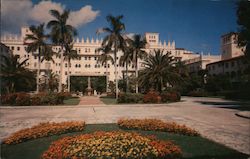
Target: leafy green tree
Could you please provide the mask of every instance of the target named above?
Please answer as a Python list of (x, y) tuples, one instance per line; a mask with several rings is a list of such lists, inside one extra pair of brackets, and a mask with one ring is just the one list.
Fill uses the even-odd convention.
[(88, 85), (87, 77), (76, 76), (72, 76), (71, 79), (71, 84), (70, 82), (71, 88), (70, 86), (71, 90), (71, 91), (76, 92), (81, 92), (85, 93), (86, 89)]
[(52, 57), (51, 53), (49, 48), (46, 47), (48, 47), (46, 42), (49, 36), (44, 33), (44, 24), (40, 24), (39, 26), (32, 26), (29, 28), (32, 33), (33, 34), (30, 34), (26, 35), (25, 40), (25, 44), (27, 44), (27, 52), (31, 52), (33, 53), (37, 51), (38, 51), (38, 55), (37, 53), (38, 58), (38, 62), (37, 77), (37, 94), (39, 91), (39, 81), (40, 71), (41, 57), (45, 57), (42, 59), (50, 60)]
[(59, 56), (61, 60), (60, 71), (59, 83), (58, 90), (60, 93), (62, 90), (62, 79), (63, 67), (63, 63), (64, 59), (63, 58), (64, 52), (68, 44), (70, 44), (71, 39), (73, 39), (73, 37), (77, 35), (77, 32), (75, 28), (67, 23), (70, 12), (69, 10), (63, 10), (65, 11), (61, 14), (56, 10), (50, 10), (50, 13), (55, 19), (48, 22), (47, 27), (47, 28), (51, 29), (50, 35), (53, 43), (57, 45), (61, 46), (60, 52), (60, 56)]
[[(1, 79), (1, 84), (5, 84), (0, 87), (4, 87), (6, 90), (6, 93), (12, 93), (18, 91), (30, 91), (32, 88), (32, 84), (34, 84), (34, 81), (35, 77), (34, 73), (26, 68), (25, 67), (28, 59), (21, 61), (20, 60), (19, 56), (17, 55), (10, 54), (10, 57), (9, 57), (2, 55), (1, 58), (3, 61), (1, 64), (1, 71), (0, 75)], [(26, 89), (25, 87), (26, 85)]]
[[(138, 59), (144, 59), (147, 55), (147, 54), (144, 49), (145, 49), (146, 41), (145, 37), (144, 39), (140, 34), (135, 34), (131, 40), (130, 43), (130, 47), (131, 47), (133, 52), (132, 56), (132, 60), (135, 68), (135, 77), (138, 78)], [(138, 82), (136, 82), (136, 93), (138, 93)]]
[(91, 83), (93, 89), (100, 93), (102, 93), (106, 91), (106, 84), (107, 86), (105, 76), (100, 76), (98, 77), (91, 77), (91, 81), (92, 85)]
[(143, 64), (145, 68), (141, 71), (141, 75), (139, 77), (139, 81), (142, 85), (147, 87), (147, 89), (151, 87), (160, 92), (162, 92), (164, 87), (168, 87), (169, 85), (173, 87), (181, 81), (181, 76), (176, 71), (174, 67), (174, 60), (172, 56), (171, 57), (169, 52), (165, 54), (164, 55), (163, 50), (154, 50), (154, 52), (149, 54), (149, 56), (145, 59), (145, 63), (144, 61)]
[(53, 92), (57, 90), (58, 82), (59, 80), (58, 75), (52, 72), (53, 73), (49, 73), (48, 76), (44, 77), (46, 79), (42, 81), (44, 82), (42, 84), (41, 82), (40, 88), (41, 86), (41, 90), (46, 90), (50, 92)]
[(239, 26), (239, 30), (240, 32), (238, 38), (238, 45), (242, 47), (245, 47), (245, 53), (246, 57), (250, 60), (250, 15), (250, 2), (247, 0), (242, 0), (237, 3), (238, 6), (237, 11), (237, 22)]
[(117, 68), (117, 54), (118, 50), (122, 50), (123, 49), (125, 44), (124, 39), (122, 35), (125, 29), (125, 24), (121, 21), (123, 17), (122, 15), (114, 17), (115, 16), (109, 15), (106, 18), (110, 25), (110, 27), (106, 27), (101, 29), (96, 32), (100, 33), (103, 32), (107, 33), (102, 43), (102, 47), (111, 50), (114, 48), (114, 57), (115, 73), (115, 77), (116, 95), (116, 99), (118, 99), (118, 87)]

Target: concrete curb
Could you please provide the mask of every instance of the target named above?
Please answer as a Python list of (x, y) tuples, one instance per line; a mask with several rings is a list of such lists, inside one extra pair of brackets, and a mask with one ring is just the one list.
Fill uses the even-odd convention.
[(250, 111), (242, 111), (235, 113), (235, 115), (240, 117), (250, 119)]

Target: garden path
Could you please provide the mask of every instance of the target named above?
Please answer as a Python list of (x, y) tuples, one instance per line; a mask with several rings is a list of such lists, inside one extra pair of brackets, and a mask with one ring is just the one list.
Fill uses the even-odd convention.
[(80, 106), (84, 106), (89, 105), (87, 106), (92, 105), (104, 105), (104, 103), (100, 100), (99, 96), (82, 96), (84, 97), (80, 97), (80, 101), (78, 105)]
[[(250, 154), (250, 119), (243, 118), (235, 115), (240, 110), (232, 109), (237, 103), (235, 102), (217, 98), (205, 98), (183, 97), (181, 102), (166, 104), (135, 104), (109, 105), (91, 104), (89, 98), (85, 98), (88, 105), (68, 106), (38, 106), (4, 107), (0, 107), (0, 140), (8, 136), (15, 131), (35, 125), (41, 122), (54, 121), (54, 122), (78, 120), (82, 121), (86, 121), (87, 124), (96, 123), (116, 123), (119, 118), (155, 118), (167, 121), (174, 121), (181, 124), (185, 124), (199, 131), (202, 136), (242, 152)], [(95, 99), (91, 100), (95, 102)]]

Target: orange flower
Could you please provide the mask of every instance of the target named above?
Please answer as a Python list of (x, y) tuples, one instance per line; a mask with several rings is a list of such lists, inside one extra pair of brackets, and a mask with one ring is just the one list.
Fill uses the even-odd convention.
[(9, 137), (3, 140), (3, 143), (8, 144), (15, 144), (26, 141), (27, 140), (39, 138), (53, 135), (65, 133), (70, 132), (78, 131), (82, 131), (83, 130), (85, 126), (85, 122), (71, 121), (70, 122), (66, 122), (56, 123), (53, 122), (49, 123), (50, 122), (41, 123), (35, 126), (18, 131), (14, 133)]
[(159, 131), (163, 131), (168, 132), (175, 133), (192, 136), (198, 136), (199, 134), (197, 131), (184, 125), (180, 125), (174, 122), (164, 122), (160, 120), (156, 119), (119, 119), (117, 123), (119, 127), (127, 129), (135, 129), (144, 130)]

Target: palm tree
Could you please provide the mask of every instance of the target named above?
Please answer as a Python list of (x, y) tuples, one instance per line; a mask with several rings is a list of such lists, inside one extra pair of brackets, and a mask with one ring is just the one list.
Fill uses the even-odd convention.
[(110, 24), (110, 28), (108, 27), (102, 28), (101, 30), (97, 31), (98, 33), (103, 32), (107, 33), (107, 34), (102, 43), (102, 47), (104, 48), (108, 48), (111, 50), (113, 47), (114, 49), (114, 57), (115, 73), (116, 91), (116, 99), (118, 99), (118, 88), (117, 69), (117, 52), (123, 48), (124, 48), (124, 39), (122, 35), (122, 34), (125, 29), (125, 24), (122, 22), (121, 21), (123, 17), (122, 15), (117, 16), (115, 17), (111, 15), (108, 15), (106, 18), (107, 20)]
[(128, 68), (128, 64), (130, 64), (133, 60), (133, 54), (132, 49), (131, 49), (128, 47), (124, 49), (124, 54), (120, 57), (120, 61), (119, 62), (121, 66), (124, 66), (125, 64), (126, 72), (126, 93), (128, 93), (129, 89), (129, 83)]
[(68, 71), (67, 69), (68, 74), (67, 79), (68, 92), (70, 92), (70, 76), (69, 69), (71, 66), (70, 62), (72, 58), (73, 59), (77, 59), (79, 56), (77, 53), (77, 51), (73, 49), (73, 44), (72, 42), (65, 45), (65, 55), (64, 53), (65, 61), (66, 59), (68, 63), (67, 65)]
[(165, 54), (164, 55), (163, 50), (154, 50), (154, 53), (149, 54), (149, 55), (143, 63), (145, 67), (146, 68), (141, 71), (141, 76), (139, 77), (139, 81), (140, 81), (142, 85), (152, 87), (162, 93), (163, 87), (170, 85), (172, 86), (179, 82), (181, 78), (179, 74), (180, 73), (177, 73), (174, 67), (174, 60), (172, 56), (171, 57), (169, 52)]
[(40, 24), (40, 25), (36, 27), (37, 26), (30, 26), (29, 30), (33, 33), (31, 34), (26, 35), (25, 40), (24, 40), (27, 45), (27, 49), (26, 49), (28, 53), (32, 52), (36, 52), (38, 49), (38, 55), (37, 53), (38, 58), (38, 62), (37, 77), (37, 86), (36, 91), (38, 94), (39, 90), (39, 79), (40, 73), (41, 57), (46, 49), (47, 46), (46, 41), (47, 40), (49, 36), (44, 33), (44, 24)]
[(15, 92), (19, 81), (25, 81), (25, 83), (29, 83), (29, 82), (34, 76), (33, 72), (32, 72), (25, 68), (26, 65), (27, 59), (20, 61), (20, 59), (18, 55), (9, 54), (11, 55), (9, 57), (2, 55), (1, 58), (4, 61), (2, 62), (1, 63), (1, 74), (0, 72), (1, 81), (7, 84), (3, 87), (6, 87), (6, 91), (7, 93), (11, 93)]
[(103, 52), (98, 59), (97, 62), (100, 62), (103, 67), (103, 64), (106, 68), (106, 92), (108, 92), (108, 73), (107, 75), (108, 71), (108, 61), (111, 61), (112, 65), (114, 62), (114, 60), (110, 54), (111, 53), (112, 53), (111, 49), (110, 51), (109, 48), (101, 48), (98, 50)]
[[(142, 59), (146, 57), (147, 54), (146, 54), (145, 50), (142, 49), (145, 49), (146, 41), (145, 37), (144, 39), (140, 34), (135, 34), (132, 39), (130, 43), (131, 47), (133, 51), (133, 62), (135, 69), (135, 75), (137, 79), (138, 77), (138, 59)], [(136, 93), (138, 93), (138, 82), (136, 82)]]
[(60, 69), (60, 73), (58, 91), (61, 92), (62, 90), (62, 81), (63, 63), (63, 55), (64, 49), (65, 49), (67, 44), (69, 44), (69, 39), (71, 39), (78, 34), (75, 28), (67, 23), (67, 22), (70, 12), (69, 10), (63, 10), (65, 11), (61, 14), (56, 10), (50, 10), (50, 14), (55, 18), (55, 20), (51, 20), (47, 25), (47, 28), (51, 29), (51, 33), (50, 33), (53, 44), (54, 43), (57, 45), (61, 46), (60, 55), (61, 62)]

